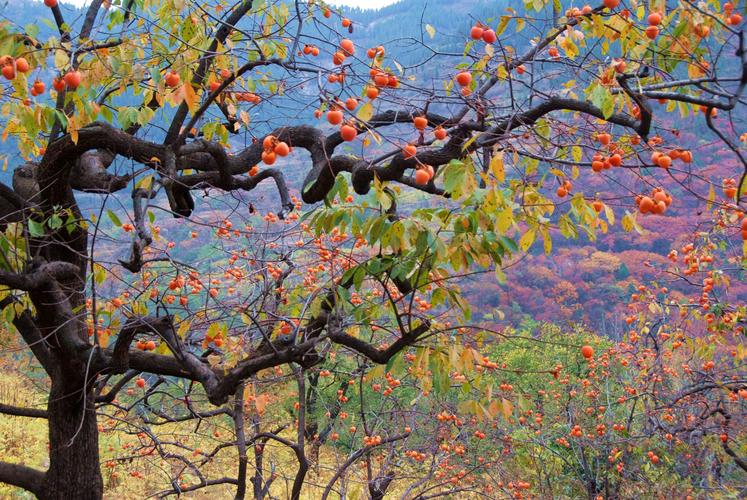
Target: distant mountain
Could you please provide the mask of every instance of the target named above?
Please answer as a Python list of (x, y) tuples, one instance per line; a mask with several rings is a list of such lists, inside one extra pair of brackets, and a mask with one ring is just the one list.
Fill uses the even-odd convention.
[[(675, 202), (665, 218), (641, 217), (641, 224), (651, 231), (645, 238), (622, 232), (619, 223), (593, 242), (582, 234), (576, 241), (553, 235), (555, 253), (547, 257), (537, 243), (521, 265), (507, 269), (508, 284), (503, 286), (479, 277), (466, 281), (465, 288), (471, 303), (483, 312), (499, 308), (513, 324), (537, 319), (556, 322), (577, 321), (585, 323), (614, 338), (624, 330), (625, 304), (637, 280), (655, 278), (655, 268), (664, 266), (671, 243), (684, 244), (682, 233), (703, 221), (702, 206), (674, 176), (667, 178), (650, 169), (641, 170), (638, 178), (618, 169), (603, 176), (580, 175), (574, 185), (577, 191), (611, 198), (609, 205), (619, 217), (632, 206), (632, 195), (659, 184), (674, 196)], [(446, 0), (403, 0), (395, 4), (376, 10), (345, 9), (343, 14), (353, 20), (353, 39), (360, 50), (384, 44), (388, 53), (384, 65), (403, 67), (404, 77), (415, 76), (419, 87), (432, 85), (438, 89), (461, 59), (468, 31), (476, 20), (496, 26), (510, 4), (508, 0), (462, 0), (457, 6)], [(697, 160), (692, 164), (700, 177), (714, 179), (718, 186), (722, 177), (733, 177), (739, 170), (732, 153), (713, 140), (702, 118), (682, 120), (677, 113), (665, 113), (666, 106), (652, 102), (662, 134), (697, 153)], [(306, 122), (325, 128), (327, 122), (314, 120), (312, 114), (319, 102), (315, 76), (313, 82), (300, 89), (304, 96), (273, 96), (271, 100), (251, 110), (251, 126), (233, 139), (235, 150), (251, 142), (253, 136), (263, 136), (271, 127)], [(48, 10), (41, 2), (26, 0), (0, 0), (0, 18), (11, 21), (41, 39), (58, 35)], [(303, 153), (284, 160), (283, 168), (293, 192), (297, 194), (308, 167), (308, 157)], [(277, 195), (268, 182), (244, 197), (261, 212), (277, 209)], [(196, 213), (222, 218), (220, 204), (212, 196), (198, 194), (195, 201), (202, 206)], [(0, 144), (0, 152), (10, 159), (8, 172), (0, 174), (0, 181), (9, 182), (12, 169), (20, 160), (11, 140)], [(501, 37), (520, 51), (529, 46), (527, 39), (538, 33), (528, 28), (518, 34), (506, 33)], [(162, 220), (163, 230), (175, 241), (190, 240), (183, 234), (187, 229), (176, 221)], [(347, 82), (342, 97), (361, 91), (367, 76), (363, 54), (358, 54), (364, 61), (357, 63), (364, 80)], [(204, 248), (196, 245), (183, 249), (182, 261), (206, 258)], [(335, 45), (339, 35), (317, 30), (316, 26), (306, 26), (310, 35)], [(82, 19), (82, 10), (64, 6), (66, 21), (76, 28)], [(541, 83), (551, 92), (570, 77), (560, 72)], [(97, 195), (83, 195), (79, 198), (85, 214), (102, 201)], [(396, 90), (397, 106), (417, 107), (419, 103), (407, 99), (406, 88)], [(154, 141), (160, 140), (164, 131), (154, 126), (141, 130), (142, 134)], [(136, 106), (141, 103), (136, 96), (118, 98), (117, 106)], [(173, 110), (166, 109), (158, 114), (154, 123), (167, 122)], [(413, 205), (427, 206), (432, 200), (421, 197)], [(111, 248), (124, 259), (127, 248)], [(430, 58), (437, 53), (454, 55), (447, 58)], [(288, 74), (276, 69), (278, 78), (288, 78)], [(339, 152), (352, 151), (352, 146), (342, 145)], [(339, 92), (340, 86), (329, 85), (329, 92)], [(744, 283), (735, 293), (747, 293)], [(366, 155), (376, 156), (371, 145)], [(381, 106), (387, 106), (386, 98), (380, 98)], [(122, 205), (127, 203), (126, 195), (122, 194)], [(322, 64), (330, 64), (328, 54)], [(533, 14), (540, 18), (547, 13)]]

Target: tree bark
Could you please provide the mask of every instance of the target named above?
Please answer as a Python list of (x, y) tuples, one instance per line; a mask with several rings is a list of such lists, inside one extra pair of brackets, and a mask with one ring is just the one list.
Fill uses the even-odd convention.
[(48, 404), (49, 439), (50, 445), (49, 455), (50, 463), (39, 498), (44, 500), (99, 499), (103, 497), (103, 481), (100, 469), (98, 442), (98, 432), (92, 384), (85, 384), (85, 375), (73, 367), (66, 366), (62, 368), (53, 378)]

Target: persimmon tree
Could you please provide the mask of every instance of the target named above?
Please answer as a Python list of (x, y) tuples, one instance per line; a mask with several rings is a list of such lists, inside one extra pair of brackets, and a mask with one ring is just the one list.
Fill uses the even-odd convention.
[[(169, 464), (164, 495), (231, 486), (237, 498), (267, 496), (274, 487), (297, 499), (306, 486), (326, 496), (364, 484), (373, 498), (383, 498), (392, 484), (418, 498), (470, 491), (503, 491), (520, 498), (533, 484), (525, 478), (507, 482), (496, 472), (501, 457), (486, 458), (471, 440), (500, 439), (508, 455), (512, 438), (479, 428), (478, 423), (520, 411), (509, 397), (495, 398), (491, 375), (505, 368), (486, 351), (500, 331), (474, 320), (458, 286), (461, 278), (484, 274), (495, 280), (538, 240), (551, 253), (553, 236), (593, 238), (619, 218), (625, 231), (640, 230), (637, 217), (662, 217), (676, 198), (655, 180), (669, 177), (722, 213), (721, 227), (747, 236), (744, 214), (745, 172), (735, 172), (722, 197), (709, 196), (710, 180), (698, 175), (699, 158), (670, 125), (673, 115), (697, 120), (747, 168), (738, 130), (747, 70), (741, 15), (731, 3), (652, 2), (648, 5), (611, 1), (561, 12), (555, 4), (534, 1), (525, 15), (510, 8), (463, 30), (464, 52), (450, 53), (431, 45), (441, 33), (427, 24), (416, 43), (426, 58), (448, 68), (439, 82), (419, 81), (416, 68), (401, 67), (382, 44), (363, 48), (356, 43), (356, 24), (318, 2), (92, 0), (78, 22), (69, 22), (62, 2), (47, 0), (58, 34), (45, 39), (5, 21), (1, 26), (3, 138), (16, 144), (24, 162), (14, 169), (12, 187), (1, 184), (3, 314), (50, 379), (46, 410), (0, 405), (0, 412), (49, 421), (49, 469), (0, 462), (0, 481), (29, 490), (41, 498), (100, 498), (104, 491), (99, 445), (100, 433), (121, 432), (138, 438), (131, 452), (103, 464), (110, 482), (119, 464), (142, 456)], [(175, 425), (208, 426), (216, 442), (210, 451), (171, 434)], [(584, 193), (573, 185), (594, 175), (622, 185), (624, 194)], [(219, 476), (209, 467), (227, 448), (236, 452)], [(277, 208), (256, 210), (271, 179)], [(346, 453), (334, 466), (319, 457), (322, 445)], [(721, 307), (718, 320), (742, 321), (745, 311)], [(590, 496), (604, 492), (585, 468), (584, 485)], [(290, 453), (291, 470), (266, 452)], [(557, 378), (563, 367), (538, 367), (538, 373)], [(717, 404), (710, 419), (735, 419)], [(448, 402), (456, 387), (474, 399)], [(572, 343), (577, 360), (594, 356)], [(308, 478), (326, 468), (321, 486)], [(465, 456), (457, 467), (444, 455)], [(433, 430), (420, 414), (439, 422)], [(744, 379), (729, 384), (738, 391)]]

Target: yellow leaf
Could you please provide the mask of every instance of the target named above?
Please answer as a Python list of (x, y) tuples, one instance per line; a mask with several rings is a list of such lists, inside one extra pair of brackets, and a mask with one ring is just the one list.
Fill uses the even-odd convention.
[(509, 206), (498, 214), (496, 220), (496, 228), (499, 233), (505, 233), (511, 226), (513, 222), (513, 212)]
[(614, 212), (612, 208), (605, 204), (604, 207), (606, 217), (610, 225), (614, 225), (615, 219)]
[(183, 339), (186, 337), (187, 332), (188, 332), (191, 325), (191, 320), (186, 320), (181, 322), (178, 328), (177, 333), (178, 336)]
[(496, 35), (499, 36), (504, 32), (511, 18), (511, 16), (503, 15), (505, 16), (501, 16), (501, 18), (500, 22), (495, 31)]
[(536, 232), (535, 229), (531, 229), (522, 235), (519, 241), (519, 246), (522, 251), (525, 252), (529, 249), (535, 240), (536, 236)]
[(74, 117), (71, 116), (68, 120), (68, 131), (74, 144), (77, 144), (78, 140), (78, 130), (76, 122)]
[(434, 27), (429, 24), (426, 24), (425, 27), (426, 32), (428, 33), (431, 39), (432, 39), (435, 37), (436, 31)]
[(513, 412), (513, 404), (508, 400), (502, 397), (501, 412), (504, 417), (504, 418), (508, 420), (511, 416)]
[(189, 83), (185, 83), (181, 89), (181, 93), (183, 98), (187, 105), (190, 112), (194, 112), (198, 109), (199, 99), (195, 92), (194, 88)]
[(263, 414), (271, 397), (267, 394), (261, 394), (256, 396), (254, 401), (257, 411), (260, 415)]
[(706, 210), (710, 211), (713, 205), (716, 196), (713, 184), (711, 184), (709, 190), (707, 201)]
[(358, 111), (356, 115), (357, 118), (362, 121), (368, 121), (373, 115), (374, 110), (371, 102), (368, 102), (362, 106)]
[(695, 79), (703, 77), (705, 74), (704, 68), (700, 64), (696, 63), (692, 63), (688, 65), (688, 78)]
[(556, 168), (553, 168), (549, 169), (549, 172), (552, 173), (557, 176), (563, 178), (565, 177), (565, 173), (562, 171)]
[(634, 226), (630, 213), (625, 213), (627, 214), (623, 217), (621, 221), (621, 225), (622, 227), (625, 232), (630, 232), (633, 230)]
[(496, 400), (492, 400), (488, 408), (488, 412), (491, 417), (494, 418), (498, 415), (500, 411), (500, 407), (498, 401)]
[(151, 188), (153, 179), (153, 175), (147, 175), (139, 180), (136, 184), (136, 187), (139, 188), (149, 191)]
[(66, 51), (62, 50), (63, 49), (59, 49), (55, 51), (54, 60), (54, 64), (56, 68), (61, 69), (65, 68), (69, 63), (69, 57)]
[(172, 353), (171, 352), (166, 342), (161, 342), (159, 344), (154, 352), (161, 355), (169, 355)]
[(109, 330), (108, 328), (106, 329), (99, 330), (98, 338), (100, 346), (105, 349), (109, 344), (110, 336), (111, 335)]
[(552, 241), (550, 233), (544, 225), (541, 229), (543, 240), (543, 244), (544, 250), (546, 255), (550, 255), (552, 248)]
[(503, 158), (503, 151), (497, 151), (493, 156), (490, 162), (490, 168), (491, 172), (495, 177), (499, 183), (503, 183), (505, 179), (505, 166)]

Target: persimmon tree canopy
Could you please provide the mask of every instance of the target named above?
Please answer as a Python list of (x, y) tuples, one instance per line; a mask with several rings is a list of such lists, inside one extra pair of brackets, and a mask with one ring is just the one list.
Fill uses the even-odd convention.
[[(181, 464), (164, 495), (229, 484), (241, 499), (250, 481), (255, 498), (267, 495), (278, 475), (268, 471), (255, 447), (254, 475), (249, 477), (247, 448), (276, 443), (292, 451), (297, 466), (287, 478), (287, 495), (298, 499), (306, 485), (313, 452), (331, 437), (357, 382), (363, 439), (335, 469), (321, 491), (327, 497), (355, 463), (365, 457), (370, 496), (381, 499), (396, 476), (385, 464), (377, 475), (370, 469), (372, 449), (389, 449), (391, 461), (412, 433), (404, 396), (367, 423), (362, 384), (384, 376), (387, 398), (402, 384), (396, 373), (410, 362), (409, 399), (446, 396), (455, 382), (476, 399), (458, 407), (474, 421), (514, 414), (512, 402), (494, 398), (490, 376), (501, 366), (480, 350), (497, 329), (474, 318), (460, 290), (461, 278), (484, 273), (497, 280), (537, 242), (550, 255), (553, 236), (593, 238), (618, 220), (626, 231), (641, 230), (638, 217), (661, 217), (676, 200), (656, 179), (672, 177), (697, 198), (714, 189), (698, 172), (702, 160), (679, 140), (670, 115), (696, 121), (747, 169), (740, 138), (747, 59), (741, 16), (730, 4), (653, 1), (648, 5), (613, 0), (560, 12), (559, 3), (529, 2), (526, 13), (510, 8), (459, 32), (460, 51), (442, 49), (439, 30), (425, 23), (420, 39), (408, 41), (423, 57), (419, 63), (403, 67), (385, 43), (367, 48), (356, 43), (357, 24), (317, 1), (92, 0), (82, 12), (65, 9), (63, 3), (45, 2), (58, 33), (45, 37), (7, 22), (0, 23), (0, 65), (5, 78), (0, 127), (24, 160), (13, 171), (12, 187), (0, 183), (0, 220), (4, 226), (0, 279), (5, 314), (51, 381), (47, 411), (0, 406), (2, 413), (47, 418), (51, 434), (48, 471), (1, 462), (0, 480), (47, 498), (102, 497), (104, 489), (98, 449), (99, 432), (125, 430), (150, 443), (142, 449)], [(154, 428), (163, 423), (230, 418), (233, 437), (211, 452), (176, 457)], [(718, 227), (746, 236), (745, 170), (732, 173), (721, 200), (710, 196)], [(729, 370), (711, 380), (688, 379), (676, 386), (678, 371), (669, 372), (667, 397), (652, 392), (650, 404), (676, 406), (681, 399), (721, 388), (736, 394), (746, 381)], [(265, 417), (268, 399), (256, 389), (278, 381), (293, 384), (292, 425)], [(238, 450), (236, 471), (213, 479), (200, 471), (225, 446)], [(432, 470), (416, 474), (408, 490), (414, 497), (459, 490), (458, 482), (430, 484)], [(574, 183), (594, 176), (626, 185), (624, 194), (609, 197), (576, 189)], [(726, 330), (743, 318), (744, 308), (724, 304), (718, 319)], [(615, 355), (572, 343), (589, 365)], [(335, 398), (325, 402), (330, 365), (337, 371)], [(441, 69), (434, 82), (417, 71), (426, 62)], [(532, 370), (558, 380), (562, 365)], [(737, 419), (722, 405), (709, 418)], [(588, 481), (589, 496), (601, 493), (601, 485)], [(456, 415), (439, 413), (439, 422), (457, 422)], [(649, 333), (660, 327), (640, 316)], [(133, 380), (144, 395), (125, 388)], [(745, 462), (724, 442), (737, 464)], [(422, 463), (418, 451), (405, 456)], [(135, 424), (133, 413), (148, 413)]]

